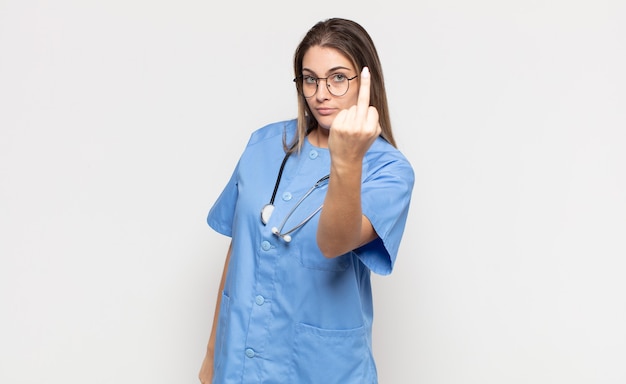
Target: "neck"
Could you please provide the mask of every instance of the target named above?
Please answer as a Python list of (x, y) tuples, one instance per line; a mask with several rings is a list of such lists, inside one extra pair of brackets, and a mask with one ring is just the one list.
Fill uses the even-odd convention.
[(312, 145), (322, 148), (328, 148), (328, 142), (329, 130), (318, 127), (312, 131), (309, 135), (309, 140)]

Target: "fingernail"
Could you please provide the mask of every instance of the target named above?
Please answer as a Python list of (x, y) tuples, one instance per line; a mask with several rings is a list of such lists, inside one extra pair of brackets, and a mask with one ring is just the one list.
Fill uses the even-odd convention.
[(369, 69), (368, 67), (364, 67), (362, 72), (362, 76), (365, 77), (369, 77), (370, 75)]

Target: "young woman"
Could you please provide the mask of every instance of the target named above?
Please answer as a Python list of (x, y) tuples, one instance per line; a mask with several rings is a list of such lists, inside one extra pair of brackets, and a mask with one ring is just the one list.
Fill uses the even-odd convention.
[(214, 230), (232, 238), (225, 264), (208, 348), (199, 376), (201, 383), (273, 383), (366, 384), (377, 383), (377, 373), (372, 351), (372, 326), (373, 314), (370, 273), (391, 274), (405, 226), (414, 180), (413, 168), (396, 147), (392, 133), (381, 66), (376, 49), (368, 33), (358, 24), (350, 20), (334, 18), (319, 22), (310, 29), (295, 51), (294, 59), (295, 83), (298, 94), (298, 115), (296, 119), (270, 124), (253, 132), (229, 182), (208, 214), (208, 223)]

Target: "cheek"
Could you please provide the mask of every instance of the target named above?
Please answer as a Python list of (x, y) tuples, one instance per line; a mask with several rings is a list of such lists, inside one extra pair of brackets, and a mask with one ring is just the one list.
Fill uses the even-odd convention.
[(341, 101), (343, 109), (347, 109), (357, 104), (358, 100), (358, 92), (355, 92), (345, 96), (348, 96), (346, 97)]
[(354, 84), (351, 84), (348, 93), (344, 96), (346, 96), (346, 102), (349, 106), (356, 105), (358, 101), (358, 95), (360, 87), (358, 82)]

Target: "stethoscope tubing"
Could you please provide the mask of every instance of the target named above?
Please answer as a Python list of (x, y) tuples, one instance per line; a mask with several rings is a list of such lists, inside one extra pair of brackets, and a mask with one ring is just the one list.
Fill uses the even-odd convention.
[(305, 218), (298, 224), (286, 232), (282, 232), (282, 231), (288, 220), (305, 199), (316, 189), (325, 181), (329, 179), (330, 175), (326, 175), (318, 180), (298, 201), (292, 208), (285, 217), (281, 223), (280, 227), (274, 227), (271, 229), (273, 233), (279, 237), (283, 238), (285, 241), (290, 242), (292, 237), (289, 235), (304, 225), (310, 220), (323, 208), (323, 204), (321, 205), (313, 212)]
[[(329, 179), (330, 175), (329, 174), (319, 179), (298, 201), (285, 217), (279, 227), (272, 227), (271, 232), (287, 242), (291, 242), (291, 233), (302, 227), (304, 225), (310, 220), (323, 208), (323, 204), (318, 207), (314, 212), (309, 215), (293, 228), (283, 233), (282, 231), (287, 222), (296, 210), (307, 197), (325, 181)], [(287, 161), (291, 154), (288, 151), (283, 159), (279, 170), (271, 198), (268, 204), (262, 207), (261, 212), (261, 220), (264, 225), (267, 225), (274, 209), (274, 201), (281, 181), (284, 168)]]

